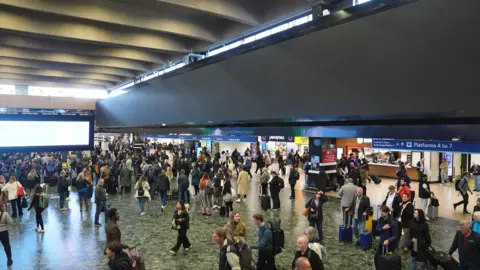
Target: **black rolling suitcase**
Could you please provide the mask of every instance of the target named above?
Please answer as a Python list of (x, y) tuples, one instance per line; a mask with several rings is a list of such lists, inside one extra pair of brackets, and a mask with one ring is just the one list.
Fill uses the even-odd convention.
[(400, 270), (402, 269), (401, 264), (401, 256), (395, 252), (390, 252), (388, 251), (388, 247), (384, 246), (382, 246), (383, 251), (382, 252), (383, 256), (382, 254), (378, 259), (378, 270)]
[(377, 185), (381, 183), (382, 179), (376, 175), (370, 175), (370, 177), (375, 184)]
[(261, 196), (261, 208), (265, 211), (269, 210), (271, 207), (271, 203), (270, 196)]
[(431, 245), (428, 249), (429, 259), (430, 263), (435, 267), (439, 266), (446, 270), (455, 270), (459, 269), (459, 263), (454, 259), (448, 260), (448, 254), (447, 254), (443, 252), (437, 252)]

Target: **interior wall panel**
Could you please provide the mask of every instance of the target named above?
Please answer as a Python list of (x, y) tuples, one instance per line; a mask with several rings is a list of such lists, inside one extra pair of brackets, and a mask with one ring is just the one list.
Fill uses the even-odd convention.
[(478, 115), (477, 105), (480, 95), (477, 85), (478, 63), (480, 59), (480, 37), (475, 26), (480, 24), (480, 17), (475, 13), (480, 7), (480, 2), (473, 0), (464, 1), (460, 4), (450, 0), (420, 0), (407, 5), (310, 34), (228, 59), (224, 61), (168, 78), (158, 78), (145, 85), (135, 86), (134, 90), (124, 95), (98, 102), (96, 116), (98, 125), (102, 127), (115, 126), (136, 126), (191, 122), (259, 120), (298, 117), (314, 118), (320, 117), (438, 113), (450, 113), (454, 115)]
[(95, 110), (95, 104), (96, 100), (92, 99), (88, 99), (65, 97), (32, 96), (12, 95), (0, 95), (0, 107), (5, 108), (24, 108), (31, 109), (60, 109), (83, 110)]

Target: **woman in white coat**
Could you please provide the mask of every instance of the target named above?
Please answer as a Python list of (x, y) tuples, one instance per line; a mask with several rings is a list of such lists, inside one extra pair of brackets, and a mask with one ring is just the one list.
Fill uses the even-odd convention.
[(144, 212), (145, 207), (145, 203), (148, 199), (149, 202), (151, 199), (149, 191), (150, 187), (147, 180), (145, 176), (142, 175), (137, 183), (136, 182), (135, 189), (136, 190), (135, 197), (139, 202), (141, 212), (141, 216), (145, 215), (145, 210)]
[(16, 218), (17, 216), (17, 208), (19, 216), (23, 216), (23, 212), (21, 204), (21, 197), (18, 197), (17, 192), (18, 187), (22, 187), (21, 183), (17, 180), (15, 176), (11, 176), (9, 182), (1, 189), (3, 193), (4, 192), (6, 191), (8, 195), (8, 199), (11, 205), (12, 211), (12, 218)]

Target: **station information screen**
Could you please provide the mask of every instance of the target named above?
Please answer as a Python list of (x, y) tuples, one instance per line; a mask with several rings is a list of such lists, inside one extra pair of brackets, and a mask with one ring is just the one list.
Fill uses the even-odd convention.
[(35, 152), (39, 151), (60, 150), (68, 151), (75, 150), (85, 150), (92, 149), (93, 145), (93, 117), (75, 116), (55, 116), (29, 115), (25, 116), (21, 115), (2, 115), (0, 118), (0, 151), (4, 152), (9, 151), (17, 151), (26, 152), (31, 151)]

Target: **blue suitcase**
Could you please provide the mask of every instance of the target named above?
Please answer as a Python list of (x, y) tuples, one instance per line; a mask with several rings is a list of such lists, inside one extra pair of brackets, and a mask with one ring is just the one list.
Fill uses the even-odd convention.
[[(342, 224), (339, 228), (339, 241), (344, 242), (352, 242), (353, 240), (353, 234), (352, 227), (346, 224)], [(349, 215), (345, 213), (344, 214), (348, 215), (346, 219), (348, 224), (350, 223), (349, 220)]]
[(372, 232), (370, 231), (364, 231), (359, 234), (360, 238), (360, 248), (363, 250), (367, 250), (372, 248)]

